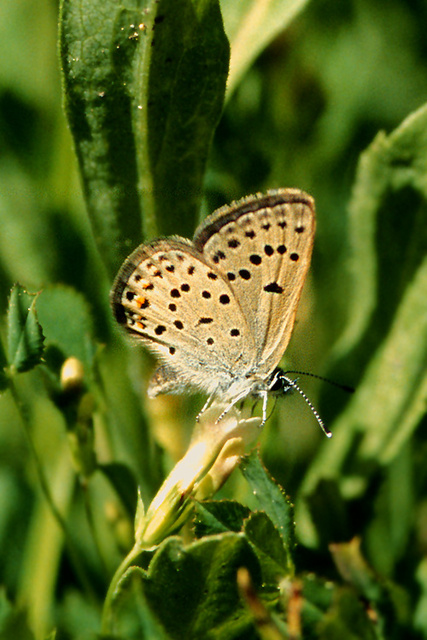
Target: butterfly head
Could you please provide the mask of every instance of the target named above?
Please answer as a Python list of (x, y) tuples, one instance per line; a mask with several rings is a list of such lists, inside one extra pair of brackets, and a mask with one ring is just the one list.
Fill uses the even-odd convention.
[(281, 368), (277, 367), (273, 372), (270, 381), (268, 389), (269, 392), (276, 396), (282, 396), (291, 393), (294, 389), (301, 395), (311, 410), (324, 433), (329, 438), (333, 435), (326, 427), (323, 421), (311, 401), (305, 393), (299, 386), (296, 381), (288, 377), (288, 372), (283, 371)]

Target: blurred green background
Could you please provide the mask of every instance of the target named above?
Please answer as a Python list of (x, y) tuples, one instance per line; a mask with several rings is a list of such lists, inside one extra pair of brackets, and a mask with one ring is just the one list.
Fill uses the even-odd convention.
[[(330, 428), (336, 428), (333, 461), (324, 452), (328, 445), (307, 405), (296, 395), (277, 403), (275, 414), (261, 436), (263, 460), (297, 505), (300, 567), (329, 576), (333, 573), (326, 544), (360, 535), (365, 556), (378, 572), (400, 585), (408, 602), (407, 637), (427, 637), (427, 569), (422, 562), (427, 550), (427, 506), (426, 441), (424, 355), (415, 378), (391, 358), (387, 367), (380, 357), (375, 371), (373, 360), (394, 325), (401, 301), (426, 253), (426, 207), (423, 189), (410, 184), (386, 189), (371, 221), (375, 228), (371, 235), (354, 237), (358, 214), (349, 215), (360, 155), (383, 129), (388, 135), (427, 101), (427, 3), (421, 0), (314, 0), (266, 47), (229, 96), (215, 135), (208, 164), (203, 214), (246, 194), (278, 187), (299, 187), (316, 197), (318, 225), (313, 261), (285, 366), (322, 375), (369, 392), (351, 409), (352, 396), (302, 376), (299, 381)], [(145, 499), (151, 497), (174, 460), (184, 452), (202, 398), (170, 399), (147, 403), (143, 390), (152, 363), (148, 356), (129, 346), (115, 328), (108, 305), (110, 282), (95, 243), (85, 209), (71, 137), (63, 114), (57, 42), (58, 5), (46, 0), (3, 1), (0, 13), (0, 302), (4, 318), (10, 289), (16, 281), (32, 292), (41, 291), (38, 308), (41, 326), (49, 325), (49, 336), (67, 340), (84, 364), (97, 409), (94, 420), (96, 449), (100, 461), (121, 461), (134, 472)], [(7, 391), (0, 398), (0, 583), (5, 585), (8, 597), (28, 608), (32, 629), (41, 634), (57, 623), (67, 638), (96, 628), (106, 579), (132, 541), (132, 525), (103, 476), (91, 478), (89, 490), (98, 545), (96, 549), (72, 464), (63, 416), (47, 391), (43, 375), (37, 370), (20, 375), (17, 385), (25, 406), (30, 408), (29, 424), (33, 440), (53, 495), (76, 540), (87, 575), (92, 600), (84, 599), (80, 575), (64, 550), (61, 536), (40, 492), (35, 463), (16, 405)], [(363, 283), (376, 281), (370, 320), (344, 344), (338, 342), (350, 325)], [(369, 450), (363, 424), (366, 412), (366, 428), (393, 429), (402, 435), (389, 456), (378, 462), (376, 454), (389, 440)], [(402, 407), (400, 422), (394, 414), (387, 426), (382, 408), (408, 384), (412, 385), (401, 404), (414, 412), (412, 420)], [(232, 478), (222, 494), (245, 499), (245, 485), (239, 477)], [(354, 251), (366, 237), (372, 239), (373, 263)], [(399, 373), (384, 386), (377, 370)], [(425, 353), (425, 333), (419, 338), (418, 353)], [(55, 305), (57, 321), (52, 322), (48, 308)], [(310, 494), (308, 510), (301, 495)], [(75, 325), (81, 339), (71, 336)]]

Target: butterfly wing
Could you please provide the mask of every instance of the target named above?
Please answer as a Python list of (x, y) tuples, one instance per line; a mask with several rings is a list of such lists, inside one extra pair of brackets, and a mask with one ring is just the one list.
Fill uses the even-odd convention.
[(163, 361), (163, 365), (156, 373), (151, 384), (151, 396), (163, 392), (179, 392), (189, 385), (194, 386), (208, 393), (212, 393), (222, 387), (227, 388), (235, 375), (248, 368), (246, 353), (252, 353), (255, 347), (252, 334), (228, 283), (215, 269), (215, 265), (207, 263), (191, 242), (182, 238), (174, 237), (141, 245), (126, 260), (117, 276), (111, 292), (111, 303), (115, 317), (127, 330)]
[(267, 378), (279, 362), (289, 342), (293, 328), (297, 306), (310, 263), (315, 230), (315, 211), (313, 199), (303, 192), (291, 188), (268, 192), (265, 196), (251, 196), (229, 206), (223, 207), (207, 218), (197, 230), (193, 241), (196, 248), (204, 257), (229, 284), (241, 310), (241, 314), (249, 325), (251, 341), (255, 343), (251, 368), (261, 378)]

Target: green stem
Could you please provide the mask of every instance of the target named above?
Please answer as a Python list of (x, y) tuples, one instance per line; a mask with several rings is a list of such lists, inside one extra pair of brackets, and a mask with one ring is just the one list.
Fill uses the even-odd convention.
[(143, 550), (141, 549), (140, 545), (135, 544), (134, 546), (119, 566), (112, 579), (108, 589), (103, 608), (101, 628), (101, 635), (104, 636), (113, 635), (114, 629), (114, 601), (118, 595), (121, 584), (127, 571)]
[(9, 387), (22, 422), (27, 439), (35, 464), (37, 474), (41, 488), (52, 514), (63, 532), (65, 545), (77, 575), (87, 595), (95, 602), (97, 601), (96, 595), (85, 568), (73, 543), (65, 521), (58, 509), (54, 501), (32, 438), (31, 433), (31, 427), (28, 408), (22, 399), (17, 389), (12, 376), (9, 376)]
[(105, 576), (109, 575), (107, 564), (102, 551), (102, 548), (97, 530), (95, 525), (92, 504), (90, 498), (89, 491), (89, 487), (86, 479), (82, 478), (80, 480), (80, 484), (82, 491), (85, 510), (87, 520), (94, 544), (96, 548), (102, 567)]

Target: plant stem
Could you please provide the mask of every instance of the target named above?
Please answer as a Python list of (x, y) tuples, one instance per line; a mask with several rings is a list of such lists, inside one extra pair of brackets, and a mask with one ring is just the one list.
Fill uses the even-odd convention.
[(64, 537), (64, 541), (74, 569), (80, 581), (88, 596), (95, 602), (97, 599), (86, 570), (72, 541), (66, 522), (55, 504), (31, 435), (31, 426), (28, 407), (26, 406), (19, 393), (12, 377), (10, 375), (9, 380), (9, 388), (20, 416), (31, 452), (34, 460), (37, 474), (41, 488), (52, 514), (63, 533)]
[(142, 551), (140, 545), (135, 544), (134, 546), (119, 566), (114, 575), (109, 586), (104, 603), (102, 615), (101, 631), (101, 635), (104, 636), (112, 635), (114, 630), (114, 615), (113, 606), (115, 598), (118, 594), (121, 583), (127, 571)]

